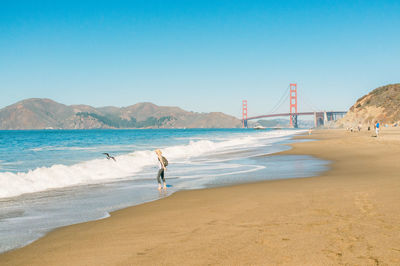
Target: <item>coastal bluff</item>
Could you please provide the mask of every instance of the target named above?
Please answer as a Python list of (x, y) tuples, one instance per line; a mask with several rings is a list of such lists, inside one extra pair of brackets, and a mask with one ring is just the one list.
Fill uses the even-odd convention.
[(346, 127), (350, 126), (354, 126), (360, 123), (364, 125), (373, 125), (375, 121), (379, 121), (382, 123), (392, 125), (399, 124), (400, 120), (400, 83), (382, 86), (375, 89), (357, 100), (355, 104), (351, 107), (345, 117), (337, 122), (337, 125)]
[(97, 108), (87, 105), (65, 105), (54, 101), (50, 99), (40, 98), (30, 98), (0, 109), (0, 130), (48, 129), (89, 129), (144, 128), (231, 128), (240, 127), (241, 121), (235, 117), (219, 112), (201, 113), (186, 111), (178, 107), (159, 106), (149, 102), (139, 103), (125, 107), (116, 107), (110, 106)]

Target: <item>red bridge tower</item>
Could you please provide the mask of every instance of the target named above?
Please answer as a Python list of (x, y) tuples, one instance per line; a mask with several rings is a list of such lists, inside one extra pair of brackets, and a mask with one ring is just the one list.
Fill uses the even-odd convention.
[(295, 82), (294, 84), (290, 84), (290, 122), (290, 126), (296, 128), (298, 127), (297, 118), (297, 112), (298, 114), (297, 107), (297, 85)]
[(247, 128), (247, 120), (248, 116), (247, 107), (247, 100), (243, 100), (242, 103), (242, 126), (243, 128)]

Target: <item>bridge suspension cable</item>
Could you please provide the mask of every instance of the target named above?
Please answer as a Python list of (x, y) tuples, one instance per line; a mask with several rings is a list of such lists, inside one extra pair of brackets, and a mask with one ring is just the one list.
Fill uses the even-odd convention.
[(287, 100), (289, 96), (290, 92), (289, 90), (289, 86), (287, 86), (278, 102), (277, 103), (269, 112), (270, 114), (271, 112), (271, 114), (276, 112)]
[(316, 112), (322, 110), (318, 105), (313, 104), (313, 102), (308, 100), (310, 99), (309, 98), (307, 94), (303, 89), (301, 95), (299, 98), (300, 102), (302, 102), (302, 103), (313, 111)]
[[(347, 113), (343, 111), (329, 111), (331, 112), (322, 111), (317, 107), (309, 102), (307, 97), (301, 97), (301, 99), (309, 108), (310, 106), (313, 111), (304, 112), (298, 111), (297, 83), (291, 83), (287, 88), (275, 106), (270, 110), (269, 114), (265, 115), (252, 116), (248, 117), (247, 108), (247, 101), (243, 99), (242, 107), (243, 123), (243, 127), (247, 127), (247, 121), (252, 120), (264, 118), (279, 117), (281, 116), (290, 117), (290, 125), (296, 128), (298, 127), (297, 120), (297, 116), (314, 115), (314, 120), (315, 126), (324, 125), (325, 122), (333, 120), (336, 120), (336, 116), (342, 116)], [(288, 99), (290, 99), (289, 104), (290, 108), (289, 112), (275, 113)]]
[(310, 103), (312, 102), (309, 102), (304, 98), (303, 97), (302, 101), (305, 105), (313, 111), (316, 112), (314, 111), (318, 111), (321, 110), (314, 105)]

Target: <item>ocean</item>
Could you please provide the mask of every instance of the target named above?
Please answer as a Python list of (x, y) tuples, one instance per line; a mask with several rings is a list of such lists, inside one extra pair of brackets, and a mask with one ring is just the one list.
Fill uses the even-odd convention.
[[(177, 191), (229, 185), (266, 180), (314, 176), (326, 169), (327, 162), (307, 156), (280, 155), (276, 156), (262, 156), (289, 149), (286, 144), (293, 142), (292, 136), (304, 131), (291, 129), (279, 130), (226, 129), (171, 129), (103, 130), (42, 130), (0, 131), (0, 252), (23, 246), (39, 238), (51, 230), (62, 226), (109, 217), (110, 212), (123, 208), (163, 198)], [(154, 149), (161, 149), (169, 164), (166, 174), (167, 184), (172, 186), (165, 192), (158, 192), (156, 177), (159, 165)], [(104, 151), (116, 157), (116, 161), (105, 159)]]

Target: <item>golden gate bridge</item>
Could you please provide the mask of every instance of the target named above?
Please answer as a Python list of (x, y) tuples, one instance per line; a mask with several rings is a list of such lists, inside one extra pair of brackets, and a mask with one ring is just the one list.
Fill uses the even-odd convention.
[[(339, 118), (343, 117), (347, 112), (345, 111), (324, 111), (302, 112), (298, 112), (297, 84), (292, 82), (289, 86), (289, 93), (288, 97), (280, 98), (286, 100), (289, 98), (289, 113), (277, 113), (262, 115), (252, 116), (248, 116), (248, 105), (247, 100), (242, 100), (242, 127), (247, 128), (249, 120), (254, 120), (263, 118), (280, 117), (285, 117), (289, 116), (290, 127), (298, 128), (298, 116), (314, 116), (314, 127), (317, 127), (325, 125), (330, 121), (335, 121)], [(284, 101), (280, 100), (278, 103), (279, 107), (279, 102), (283, 103)], [(286, 92), (283, 94), (286, 95)]]

